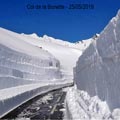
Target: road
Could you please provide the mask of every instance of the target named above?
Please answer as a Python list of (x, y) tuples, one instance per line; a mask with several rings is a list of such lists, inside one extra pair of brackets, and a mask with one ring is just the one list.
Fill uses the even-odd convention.
[(31, 100), (30, 100), (26, 103), (25, 103), (17, 108), (16, 109), (5, 116), (4, 115), (3, 119), (11, 119), (16, 118), (14, 119), (21, 118), (28, 118), (32, 120), (32, 119), (47, 120), (54, 120), (52, 119), (62, 120), (63, 118), (63, 113), (65, 109), (64, 108), (64, 102), (66, 94), (66, 91), (63, 89), (67, 89), (65, 88), (61, 89), (60, 89), (52, 91), (43, 95), (40, 95), (36, 97)]

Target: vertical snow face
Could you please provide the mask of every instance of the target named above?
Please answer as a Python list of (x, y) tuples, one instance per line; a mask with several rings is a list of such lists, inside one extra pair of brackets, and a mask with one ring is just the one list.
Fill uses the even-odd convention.
[(50, 80), (56, 79), (60, 79), (61, 77), (61, 73), (59, 70), (59, 61), (54, 58), (51, 54), (46, 51), (39, 48), (23, 41), (19, 34), (14, 33), (1, 28), (0, 29), (0, 89), (2, 89), (19, 86), (22, 85), (35, 83), (42, 82), (50, 82)]
[(76, 67), (74, 70), (74, 78), (78, 89), (86, 91), (92, 96), (96, 96), (97, 95), (101, 100), (105, 100), (108, 104), (111, 110), (120, 107), (120, 97), (119, 93), (120, 89), (120, 10), (119, 10), (117, 15), (113, 18), (101, 33), (97, 40), (93, 41), (93, 43), (87, 48), (83, 54), (79, 59)]

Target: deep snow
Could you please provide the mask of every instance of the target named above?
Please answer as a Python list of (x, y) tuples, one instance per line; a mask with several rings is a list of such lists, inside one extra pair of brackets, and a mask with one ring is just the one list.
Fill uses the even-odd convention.
[(0, 32), (0, 37), (1, 35), (0, 42), (0, 89), (4, 89), (10, 87), (12, 87), (20, 85), (35, 83), (41, 81), (46, 81), (50, 79), (61, 79), (62, 77), (62, 75), (59, 69), (59, 65), (60, 65), (59, 61), (49, 53), (48, 52), (37, 47), (29, 44), (19, 38), (20, 35), (3, 29), (1, 27)]
[[(58, 88), (63, 86), (67, 83), (62, 79), (62, 75), (60, 69), (60, 62), (52, 55), (48, 52), (44, 50), (32, 45), (25, 42), (21, 36), (22, 35), (0, 28), (0, 117), (17, 106), (25, 101), (30, 99), (30, 98), (35, 96), (38, 94), (46, 92), (50, 90)], [(57, 83), (55, 86), (55, 82)]]
[(101, 120), (105, 119), (108, 120), (108, 119), (110, 120), (111, 115), (110, 112), (109, 108), (106, 102), (105, 101), (101, 101), (97, 96), (92, 97), (91, 98), (87, 92), (83, 91), (80, 90), (80, 91), (75, 87), (71, 88), (69, 88), (67, 94), (65, 103), (65, 107), (66, 109), (64, 119), (71, 120)]
[[(46, 35), (45, 35), (42, 37), (38, 37), (38, 36), (34, 34), (29, 35), (21, 34), (24, 36), (24, 40), (29, 43), (36, 46), (40, 47), (45, 50), (46, 50), (50, 53), (57, 59), (60, 61), (60, 67), (63, 75), (68, 77), (71, 79), (72, 79), (73, 75), (73, 66), (74, 68), (76, 64), (76, 60), (77, 61), (79, 56), (81, 55), (83, 50), (87, 48), (91, 42), (92, 39), (86, 40), (84, 40), (82, 44), (81, 42), (74, 44), (76, 43), (70, 43), (66, 41), (58, 40), (60, 39), (55, 39)], [(34, 38), (36, 39), (33, 39)]]
[(94, 41), (79, 59), (77, 63), (77, 67), (75, 69), (75, 81), (77, 85), (78, 89), (86, 91), (92, 96), (98, 95), (97, 96), (102, 100), (108, 101), (107, 102), (108, 104), (111, 110), (112, 110), (117, 107), (120, 107), (120, 98), (119, 93), (120, 89), (119, 84), (120, 86), (120, 73), (119, 75), (120, 69), (120, 25), (120, 11), (118, 11), (117, 15), (113, 18), (101, 33), (97, 40), (98, 41)]
[(120, 10), (119, 10), (116, 16), (117, 17), (114, 17), (100, 34), (98, 38), (92, 42), (88, 48), (84, 51), (82, 55), (79, 59), (75, 68), (74, 69), (74, 77), (76, 88), (73, 88), (69, 89), (67, 94), (66, 101), (66, 106), (65, 119), (76, 119), (89, 120), (98, 119), (102, 120), (104, 119), (115, 120), (119, 120), (120, 118), (120, 97), (119, 93), (120, 89), (120, 59)]
[(49, 91), (55, 89), (65, 86), (70, 85), (73, 81), (72, 79), (73, 75), (72, 70), (75, 65), (78, 58), (81, 54), (84, 49), (89, 45), (91, 41), (83, 41), (83, 43), (79, 43), (75, 44), (67, 42), (65, 42), (61, 40), (57, 40), (51, 37), (46, 36), (46, 35), (42, 37), (38, 37), (35, 33), (31, 35), (20, 34), (1, 28), (0, 29), (0, 117), (1, 117), (10, 111), (31, 98), (39, 94), (41, 94)]

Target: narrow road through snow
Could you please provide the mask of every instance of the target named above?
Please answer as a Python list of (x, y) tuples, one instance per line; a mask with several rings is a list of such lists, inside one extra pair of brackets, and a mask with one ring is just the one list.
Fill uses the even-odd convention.
[(25, 103), (17, 108), (16, 109), (5, 116), (4, 115), (4, 119), (21, 118), (37, 119), (42, 120), (48, 120), (55, 119), (59, 120), (63, 119), (64, 103), (65, 98), (66, 94), (66, 93), (65, 89), (67, 88), (61, 88), (63, 89), (58, 89), (50, 92), (43, 95), (38, 96), (31, 100), (26, 103)]

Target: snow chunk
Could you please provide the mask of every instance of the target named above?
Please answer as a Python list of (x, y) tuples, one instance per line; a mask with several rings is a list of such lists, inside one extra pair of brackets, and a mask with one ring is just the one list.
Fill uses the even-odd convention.
[(111, 113), (108, 106), (105, 101), (101, 101), (97, 96), (91, 97), (89, 96), (87, 92), (83, 91), (80, 91), (75, 88), (70, 88), (67, 93), (66, 100), (66, 105), (65, 118), (63, 119), (69, 119), (76, 120), (78, 119), (87, 120), (85, 119), (90, 120), (94, 120), (98, 119), (100, 120), (105, 119), (109, 119), (111, 114)]
[(112, 111), (112, 116), (114, 120), (120, 120), (120, 109), (114, 109), (113, 113)]

